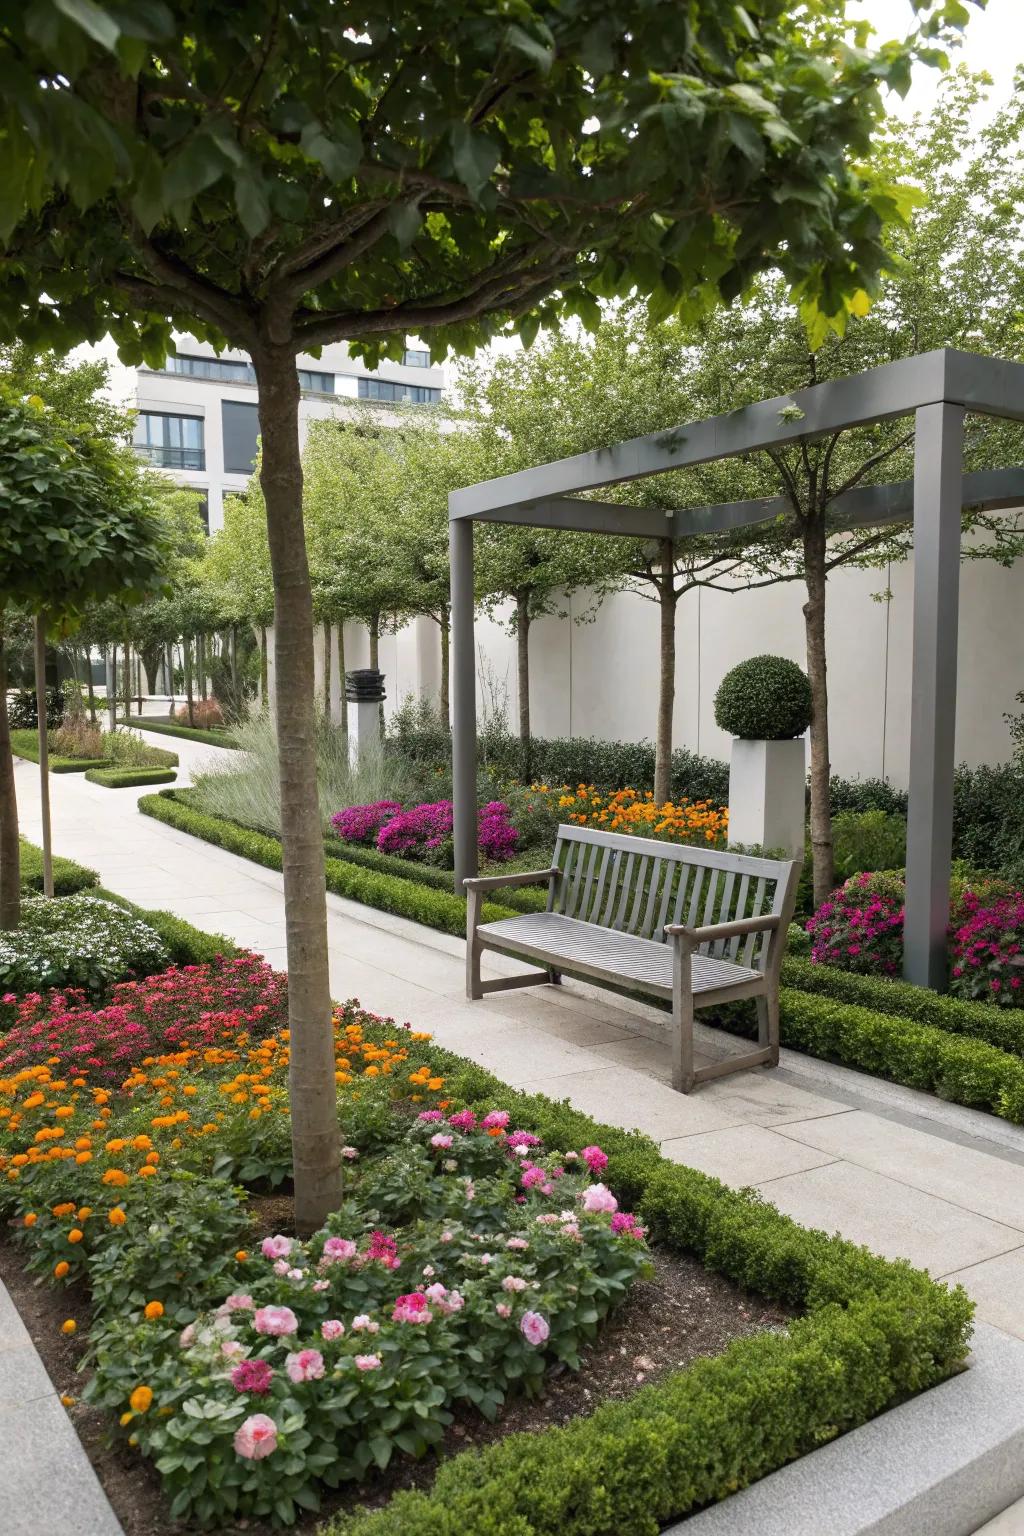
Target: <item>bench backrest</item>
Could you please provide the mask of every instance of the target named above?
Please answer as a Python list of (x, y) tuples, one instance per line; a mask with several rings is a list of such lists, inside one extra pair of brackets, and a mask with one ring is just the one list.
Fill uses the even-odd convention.
[[(552, 863), (562, 874), (551, 884), (548, 911), (662, 943), (666, 924), (679, 923), (699, 927), (765, 915), (782, 916), (793, 884), (794, 861), (775, 860), (560, 824)], [(702, 945), (701, 951), (751, 968), (766, 968), (770, 934), (758, 933)]]

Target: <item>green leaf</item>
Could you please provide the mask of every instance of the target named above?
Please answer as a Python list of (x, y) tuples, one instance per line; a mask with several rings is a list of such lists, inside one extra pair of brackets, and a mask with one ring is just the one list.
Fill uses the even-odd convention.
[(556, 51), (553, 38), (547, 27), (543, 28), (545, 40), (533, 36), (516, 24), (511, 24), (506, 31), (504, 41), (508, 48), (530, 60), (543, 73), (548, 73), (554, 61)]
[(235, 176), (235, 200), (241, 222), (247, 234), (253, 239), (264, 230), (269, 220), (270, 208), (262, 181), (250, 172), (242, 172)]
[(320, 164), (332, 182), (339, 182), (349, 179), (359, 165), (363, 149), (361, 137), (354, 122), (341, 120), (333, 124), (330, 137), (319, 122), (313, 120), (303, 128), (300, 139), (302, 149), (310, 158)]
[(474, 198), (478, 197), (479, 193), (489, 180), (501, 157), (500, 147), (484, 135), (471, 129), (467, 123), (459, 122), (453, 126), (451, 133), (453, 161), (457, 176)]
[(200, 134), (189, 140), (167, 164), (164, 183), (164, 196), (169, 204), (190, 199), (217, 181), (227, 169), (224, 157), (217, 143), (206, 134)]
[(400, 202), (392, 205), (388, 212), (387, 220), (389, 228), (395, 237), (400, 248), (404, 250), (412, 244), (419, 232), (423, 219), (417, 204)]
[(106, 10), (92, 0), (52, 0), (57, 10), (74, 23), (94, 41), (112, 53), (115, 49), (122, 30), (119, 24)]

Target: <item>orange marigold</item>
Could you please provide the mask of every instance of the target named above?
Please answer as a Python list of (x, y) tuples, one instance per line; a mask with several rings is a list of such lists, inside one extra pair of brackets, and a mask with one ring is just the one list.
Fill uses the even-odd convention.
[(153, 1402), (153, 1393), (151, 1388), (145, 1385), (140, 1385), (133, 1390), (129, 1399), (129, 1403), (133, 1412), (141, 1414), (147, 1412)]
[(66, 1261), (62, 1260), (55, 1265), (53, 1272), (56, 1278), (61, 1279), (65, 1277), (70, 1272), (70, 1264)]
[(144, 1315), (147, 1321), (157, 1320), (164, 1315), (164, 1305), (158, 1300), (153, 1300), (146, 1304), (144, 1310)]
[(108, 1221), (110, 1225), (115, 1226), (123, 1225), (126, 1221), (126, 1215), (124, 1211), (121, 1207), (114, 1207), (108, 1213)]

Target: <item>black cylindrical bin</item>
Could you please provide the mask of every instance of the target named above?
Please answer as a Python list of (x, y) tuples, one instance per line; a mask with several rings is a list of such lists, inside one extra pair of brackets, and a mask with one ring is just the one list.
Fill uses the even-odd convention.
[(376, 669), (366, 668), (346, 672), (346, 699), (351, 702), (360, 703), (373, 703), (383, 701), (386, 696), (384, 686), (385, 679), (383, 673)]

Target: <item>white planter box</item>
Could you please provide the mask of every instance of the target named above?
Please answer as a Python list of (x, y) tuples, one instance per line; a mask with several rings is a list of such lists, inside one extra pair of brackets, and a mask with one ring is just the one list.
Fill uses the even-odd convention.
[(785, 740), (749, 740), (736, 738), (732, 741), (729, 795), (729, 842), (747, 846), (756, 845), (764, 849), (783, 849), (793, 857), (804, 858), (806, 746), (804, 738)]

